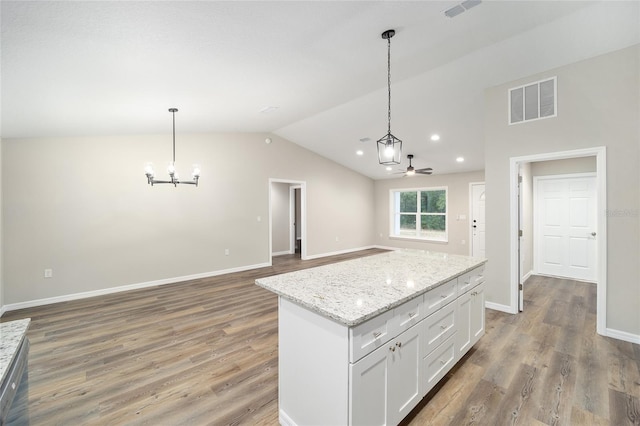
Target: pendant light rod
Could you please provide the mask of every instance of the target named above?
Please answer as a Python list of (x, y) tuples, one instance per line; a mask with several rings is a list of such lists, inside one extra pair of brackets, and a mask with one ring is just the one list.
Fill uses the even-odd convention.
[(391, 29), (386, 31), (382, 33), (382, 38), (387, 40), (388, 44), (388, 53), (387, 57), (388, 61), (388, 103), (388, 132), (390, 135), (391, 131), (390, 125), (391, 119), (391, 77), (390, 79), (391, 72), (390, 59), (391, 61), (390, 53), (391, 49), (391, 45), (390, 40), (395, 34), (395, 30)]
[(387, 58), (387, 76), (388, 98), (388, 131), (386, 135), (377, 141), (377, 147), (379, 163), (383, 165), (395, 165), (400, 164), (402, 153), (402, 141), (394, 136), (391, 132), (391, 48), (390, 40), (395, 34), (395, 30), (390, 29), (385, 31), (381, 35), (381, 37), (386, 40), (388, 45)]
[(172, 113), (172, 161), (169, 165), (167, 170), (171, 180), (159, 180), (155, 179), (155, 174), (151, 163), (148, 163), (145, 168), (145, 173), (148, 183), (152, 186), (156, 184), (172, 184), (175, 188), (179, 184), (193, 185), (198, 186), (200, 174), (200, 168), (196, 165), (193, 166), (192, 176), (192, 180), (180, 180), (175, 168), (175, 154), (176, 150), (175, 145), (175, 114), (179, 109), (170, 107), (168, 111)]
[(172, 113), (173, 119), (173, 162), (175, 166), (175, 112), (179, 111), (178, 110), (177, 108), (170, 108), (169, 111), (170, 112)]

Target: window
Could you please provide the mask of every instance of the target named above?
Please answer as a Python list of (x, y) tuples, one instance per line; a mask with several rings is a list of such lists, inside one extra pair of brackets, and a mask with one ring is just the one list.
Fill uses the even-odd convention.
[(395, 237), (427, 240), (434, 241), (448, 241), (446, 216), (447, 212), (447, 187), (442, 188), (427, 188), (404, 190), (392, 190), (390, 194), (392, 215), (390, 236)]

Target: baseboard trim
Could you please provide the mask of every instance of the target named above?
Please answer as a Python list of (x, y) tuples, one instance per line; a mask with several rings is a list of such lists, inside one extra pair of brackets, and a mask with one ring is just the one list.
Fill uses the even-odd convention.
[(0, 307), (0, 318), (7, 310), (5, 305), (4, 305)]
[(321, 258), (331, 256), (350, 253), (358, 251), (371, 249), (376, 248), (378, 248), (378, 246), (372, 245), (370, 246), (366, 246), (357, 248), (347, 249), (339, 251), (325, 253), (313, 255), (307, 255), (304, 260), (309, 260)]
[(287, 250), (287, 251), (274, 252), (270, 255), (274, 256), (278, 256), (294, 254), (292, 252)]
[(11, 304), (8, 304), (2, 307), (2, 315), (4, 312), (70, 301), (133, 290), (176, 283), (198, 279), (245, 271), (258, 268), (271, 266), (271, 262), (263, 263), (215, 271), (184, 276), (126, 285), (91, 291), (71, 294)]
[(640, 344), (640, 335), (637, 335), (623, 331), (607, 328), (605, 330), (607, 337), (613, 338), (636, 344)]
[(485, 301), (485, 308), (495, 310), (512, 314), (516, 314), (517, 312), (512, 309), (510, 305), (504, 305)]
[(533, 271), (530, 271), (522, 277), (521, 281), (524, 285), (528, 279), (533, 275)]

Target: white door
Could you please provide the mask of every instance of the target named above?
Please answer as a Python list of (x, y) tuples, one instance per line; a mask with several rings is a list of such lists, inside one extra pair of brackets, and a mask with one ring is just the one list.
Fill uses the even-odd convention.
[(485, 258), (485, 187), (484, 183), (473, 183), (471, 186), (471, 242), (472, 246), (471, 255), (475, 257)]
[(596, 281), (596, 210), (596, 179), (594, 175), (571, 177), (534, 177), (534, 212), (534, 223), (535, 235), (534, 239), (535, 257), (534, 261), (537, 273), (588, 281)]

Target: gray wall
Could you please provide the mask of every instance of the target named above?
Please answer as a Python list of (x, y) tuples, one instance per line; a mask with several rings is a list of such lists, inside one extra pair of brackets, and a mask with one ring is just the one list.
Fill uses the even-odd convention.
[[(601, 146), (607, 146), (607, 209), (629, 214), (607, 215), (608, 242), (607, 311), (606, 323), (608, 328), (640, 335), (640, 311), (637, 304), (640, 299), (639, 272), (640, 247), (637, 240), (640, 230), (640, 189), (634, 183), (639, 181), (640, 95), (640, 45), (635, 46), (539, 74), (485, 90), (485, 162), (487, 193), (487, 301), (508, 306), (510, 293), (509, 270), (509, 159), (513, 157)], [(507, 90), (511, 87), (553, 76), (558, 76), (558, 117), (511, 126), (507, 125)]]
[[(470, 248), (469, 243), (469, 182), (484, 182), (484, 171), (426, 176), (417, 175), (409, 178), (381, 180), (375, 181), (375, 241), (377, 245), (389, 247), (405, 248), (438, 251), (455, 254), (469, 255)], [(390, 229), (390, 211), (389, 196), (390, 190), (395, 189), (429, 187), (441, 187), (448, 186), (448, 243), (434, 242), (414, 241), (389, 237)], [(458, 215), (465, 215), (465, 220), (457, 220)]]
[[(316, 256), (372, 246), (373, 215), (361, 213), (374, 211), (374, 182), (369, 179), (274, 135), (258, 134), (180, 134), (176, 135), (177, 169), (185, 176), (193, 163), (201, 164), (202, 174), (200, 187), (148, 186), (143, 171), (146, 162), (154, 161), (159, 177), (171, 154), (171, 134), (162, 135), (2, 140), (2, 160), (4, 248), (4, 305), (130, 285), (267, 264), (270, 260), (268, 229), (269, 178), (307, 181), (307, 256)], [(44, 268), (53, 268), (53, 278), (43, 279)], [(274, 140), (270, 145), (263, 143), (267, 135)], [(230, 256), (223, 255), (226, 248), (230, 250)]]

